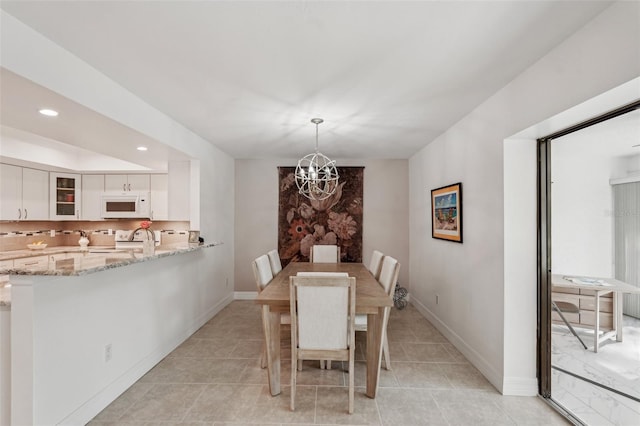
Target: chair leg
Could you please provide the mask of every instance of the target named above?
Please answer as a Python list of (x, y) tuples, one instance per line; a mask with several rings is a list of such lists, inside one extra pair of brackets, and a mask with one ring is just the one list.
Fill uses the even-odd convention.
[(386, 370), (391, 370), (391, 364), (389, 352), (389, 346), (387, 337), (385, 332), (383, 343), (383, 354), (385, 361), (385, 366)]
[(355, 373), (354, 358), (353, 352), (352, 351), (349, 360), (349, 408), (348, 410), (349, 414), (353, 414), (354, 410), (354, 377)]
[(303, 360), (301, 359), (300, 358), (297, 362), (298, 371), (302, 371), (303, 365)]
[(326, 360), (326, 369), (329, 370), (331, 369), (331, 360)]
[(586, 345), (570, 324), (566, 319), (563, 314), (562, 312), (554, 302), (552, 302), (552, 307), (559, 315), (563, 321), (567, 326), (571, 332), (580, 342), (585, 350), (588, 349)]
[(297, 366), (298, 362), (302, 360), (296, 360), (297, 356), (296, 350), (292, 349), (291, 364), (291, 384), (290, 391), (291, 395), (290, 400), (290, 410), (295, 412), (295, 402), (296, 386)]
[(267, 361), (266, 350), (266, 344), (263, 343), (261, 354), (260, 363), (261, 370), (262, 369), (266, 368)]

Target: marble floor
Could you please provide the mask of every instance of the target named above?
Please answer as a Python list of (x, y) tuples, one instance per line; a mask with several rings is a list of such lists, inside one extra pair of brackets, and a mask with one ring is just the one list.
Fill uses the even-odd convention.
[[(603, 342), (597, 354), (592, 351), (593, 334), (584, 329), (575, 328), (589, 349), (585, 351), (578, 341), (565, 326), (553, 325), (552, 330), (552, 365), (634, 397), (640, 400), (640, 320), (624, 315), (623, 342), (610, 341)], [(552, 369), (552, 399), (571, 412), (585, 424), (597, 426), (621, 425), (640, 426), (640, 402), (579, 379), (559, 370)]]
[[(500, 395), (472, 365), (410, 304), (405, 310), (393, 310), (388, 328), (392, 366), (390, 372), (382, 368), (380, 387), (376, 399), (369, 399), (364, 394), (365, 377), (364, 336), (357, 336), (355, 414), (348, 415), (347, 375), (339, 363), (334, 362), (332, 370), (320, 370), (315, 362), (307, 362), (298, 377), (295, 413), (289, 410), (289, 387), (284, 385), (282, 395), (274, 397), (269, 395), (266, 373), (259, 365), (262, 342), (260, 310), (252, 301), (234, 301), (170, 354), (91, 421), (90, 425), (281, 425), (285, 424), (358, 425), (546, 425), (565, 425), (569, 423), (539, 397), (507, 397)], [(290, 359), (282, 359), (282, 384), (290, 383)], [(290, 340), (283, 332), (283, 358), (289, 358)]]

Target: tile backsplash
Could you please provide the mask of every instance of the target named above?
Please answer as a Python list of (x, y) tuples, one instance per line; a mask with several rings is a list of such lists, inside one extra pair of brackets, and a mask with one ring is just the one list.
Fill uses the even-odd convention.
[[(25, 249), (28, 244), (40, 241), (47, 244), (51, 247), (60, 246), (76, 246), (80, 237), (80, 231), (86, 232), (92, 246), (111, 246), (115, 244), (113, 232), (109, 236), (109, 230), (124, 229), (132, 230), (139, 227), (141, 220), (133, 220), (95, 221), (34, 221), (12, 222), (0, 222), (0, 251), (5, 251)], [(171, 244), (184, 242), (188, 241), (189, 221), (154, 221), (151, 226), (151, 230), (162, 231), (161, 244)], [(53, 230), (55, 235), (51, 236)]]

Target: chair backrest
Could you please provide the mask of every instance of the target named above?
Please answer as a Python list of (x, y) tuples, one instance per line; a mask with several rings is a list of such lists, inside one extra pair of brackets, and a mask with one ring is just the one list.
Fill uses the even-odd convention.
[(378, 279), (380, 275), (381, 265), (382, 265), (383, 253), (377, 250), (374, 250), (371, 259), (368, 270), (373, 274), (376, 279)]
[(310, 261), (313, 263), (338, 263), (340, 258), (340, 250), (339, 246), (335, 245), (314, 245), (311, 249)]
[(269, 258), (270, 263), (273, 276), (277, 275), (282, 269), (282, 267), (280, 257), (278, 251), (276, 249), (269, 251), (267, 254)]
[(273, 278), (273, 276), (269, 259), (268, 255), (262, 255), (254, 260), (252, 264), (254, 275), (259, 293), (264, 289)]
[(380, 274), (378, 281), (383, 287), (386, 293), (390, 296), (395, 290), (395, 285), (397, 281), (400, 267), (400, 263), (394, 258), (390, 256), (384, 256), (381, 269)]
[(355, 278), (346, 276), (298, 276), (290, 277), (290, 287), (292, 327), (296, 327), (298, 349), (304, 350), (342, 350), (347, 349), (353, 340), (349, 337), (354, 330), (353, 325), (355, 314)]

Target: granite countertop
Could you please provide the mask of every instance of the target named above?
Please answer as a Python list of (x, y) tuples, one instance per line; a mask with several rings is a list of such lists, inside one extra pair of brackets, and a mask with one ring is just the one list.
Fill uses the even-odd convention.
[(0, 281), (0, 307), (5, 306), (11, 306), (11, 293), (10, 284), (6, 281)]
[(86, 250), (82, 250), (78, 247), (66, 247), (62, 246), (48, 248), (41, 250), (18, 250), (1, 253), (0, 260), (20, 259), (30, 257), (47, 256), (57, 254), (69, 254), (69, 258), (57, 260), (54, 265), (50, 264), (46, 267), (34, 268), (24, 267), (8, 269), (0, 269), (0, 275), (39, 275), (54, 276), (58, 275), (68, 276), (85, 275), (137, 263), (149, 261), (169, 256), (195, 251), (222, 244), (220, 241), (195, 245), (185, 243), (173, 245), (156, 247), (155, 254), (144, 256), (141, 249), (116, 249), (112, 247), (103, 247), (91, 246)]

